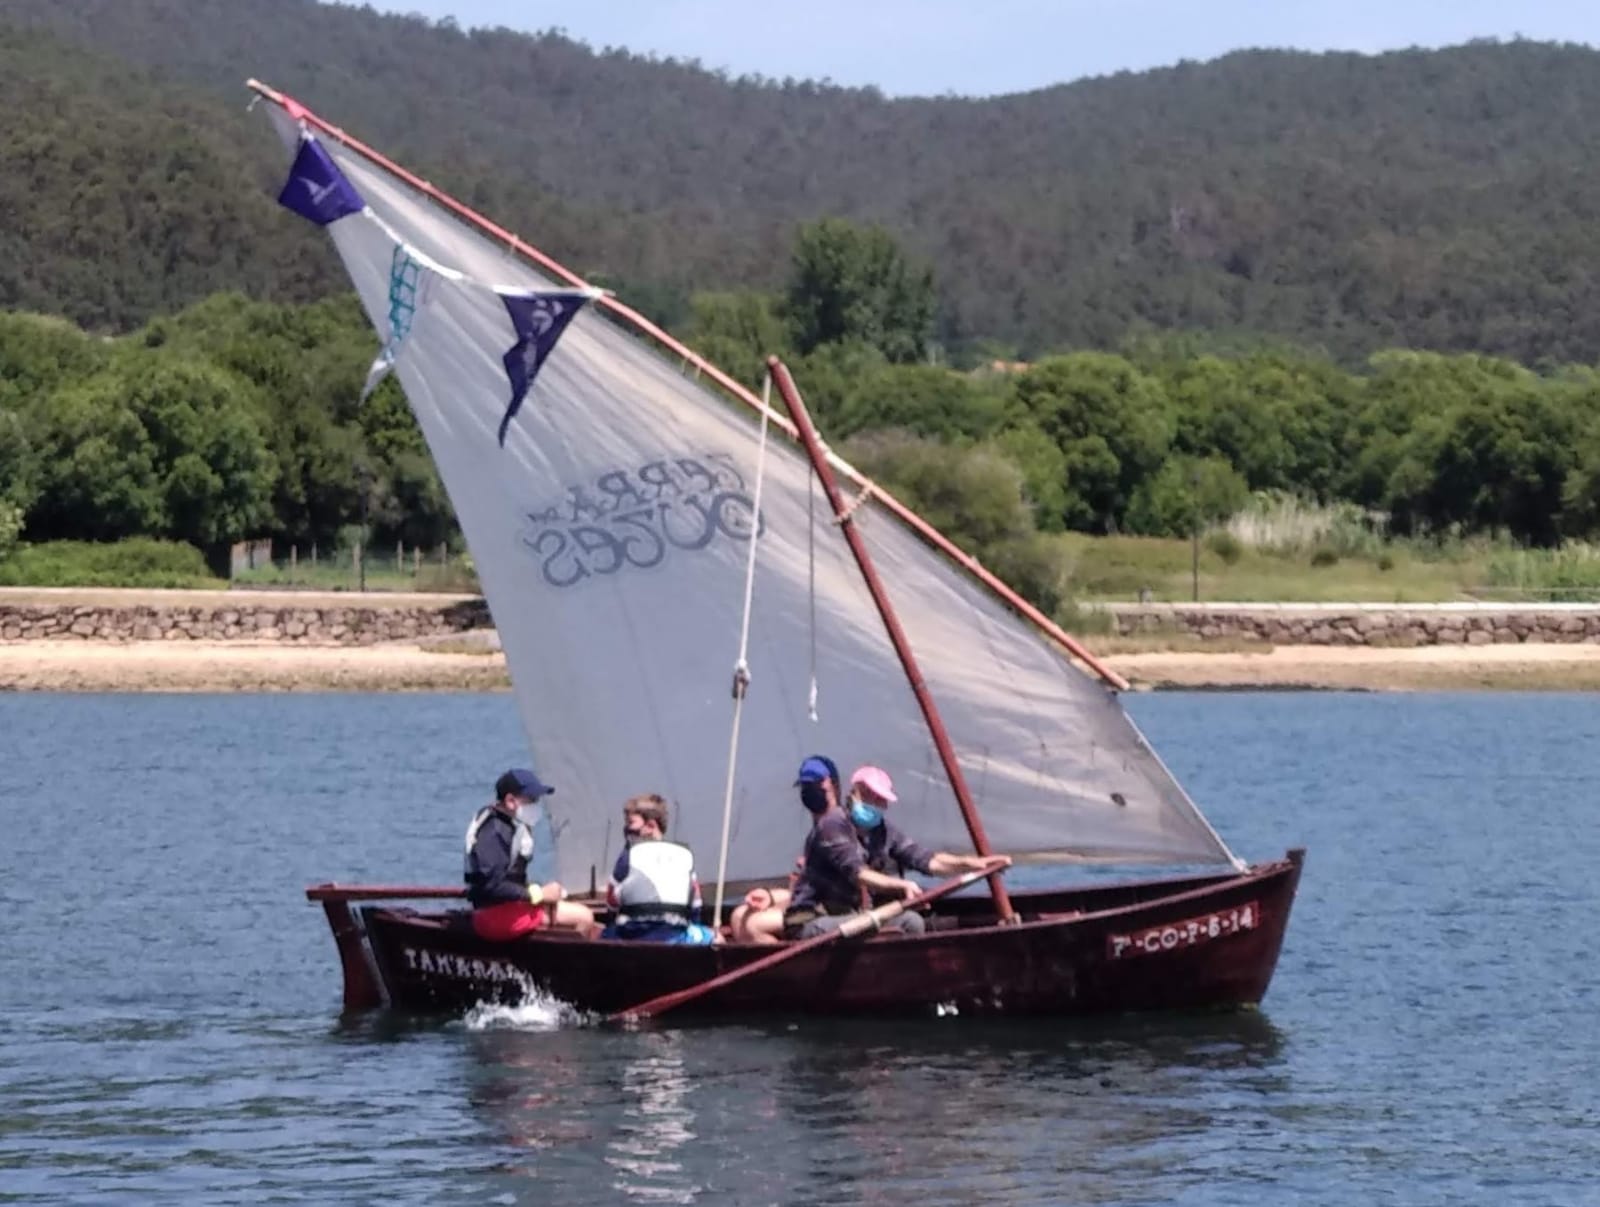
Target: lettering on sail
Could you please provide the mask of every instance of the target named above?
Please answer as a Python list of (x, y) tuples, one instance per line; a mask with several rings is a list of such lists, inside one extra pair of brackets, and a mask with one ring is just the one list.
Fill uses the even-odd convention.
[(521, 982), (525, 975), (512, 965), (501, 960), (469, 957), (447, 952), (432, 952), (407, 946), (401, 949), (408, 971), (474, 982)]
[(543, 579), (554, 588), (569, 588), (592, 576), (607, 576), (627, 569), (650, 570), (677, 553), (702, 551), (720, 538), (741, 542), (749, 539), (755, 505), (728, 453), (708, 453), (696, 456), (662, 457), (631, 468), (613, 468), (582, 484), (569, 486), (560, 500), (527, 512), (521, 540), (539, 561)]

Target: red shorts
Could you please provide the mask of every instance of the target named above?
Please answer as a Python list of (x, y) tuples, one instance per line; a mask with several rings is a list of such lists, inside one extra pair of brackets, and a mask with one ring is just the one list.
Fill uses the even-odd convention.
[(513, 901), (474, 910), (472, 916), (473, 929), (478, 936), (491, 941), (508, 941), (551, 925), (551, 908), (545, 904), (535, 905), (526, 901)]

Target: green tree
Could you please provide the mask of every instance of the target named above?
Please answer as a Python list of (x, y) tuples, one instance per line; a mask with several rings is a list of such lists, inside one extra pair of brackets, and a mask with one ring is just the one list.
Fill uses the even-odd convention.
[(886, 364), (882, 352), (859, 339), (819, 345), (790, 366), (795, 381), (815, 423), (825, 438), (833, 439), (843, 423), (846, 406), (861, 380), (875, 373)]
[(266, 441), (261, 405), (248, 385), (240, 377), (178, 352), (142, 350), (126, 357), (122, 385), (127, 399), (151, 438), (163, 497), (165, 522), (160, 533), (207, 549), (271, 530), (273, 519), (271, 501), (278, 468)]
[(21, 414), (0, 406), (0, 503), (9, 504), (25, 514), (39, 495), (41, 466), (27, 424)]
[[(1344, 470), (1336, 479), (1336, 493), (1367, 508), (1387, 508), (1395, 493), (1395, 477), (1413, 429), (1433, 415), (1464, 403), (1470, 395), (1461, 366), (1434, 354), (1395, 349), (1376, 354), (1369, 361), (1369, 372), (1361, 381), (1360, 402), (1344, 435)], [(1399, 527), (1405, 531), (1406, 523), (1402, 516)]]
[(62, 387), (38, 413), (33, 439), (40, 454), (39, 494), (27, 517), (30, 538), (37, 540), (66, 539), (109, 540), (164, 531), (166, 525), (162, 489), (153, 443), (127, 397), (126, 384), (120, 374), (108, 371), (81, 383)]
[(862, 434), (844, 446), (847, 459), (869, 476), (879, 481), (966, 551), (980, 554), (992, 545), (1027, 535), (1032, 529), (1031, 512), (1025, 496), (1021, 471), (993, 446), (958, 447), (900, 431), (881, 431)]
[(89, 337), (72, 324), (61, 319), (33, 314), (0, 312), (0, 412), (9, 408), (26, 409), (64, 382), (89, 376), (106, 362), (107, 352), (104, 344)]
[(890, 363), (910, 363), (925, 360), (937, 304), (932, 268), (911, 263), (887, 231), (877, 226), (863, 227), (839, 218), (828, 218), (800, 227), (795, 240), (784, 303), (797, 349), (804, 354), (823, 344), (859, 340), (879, 350)]
[(1393, 524), (1399, 531), (1463, 529), (1507, 534), (1518, 540), (1545, 547), (1557, 543), (1562, 529), (1564, 497), (1580, 465), (1578, 416), (1561, 392), (1551, 390), (1523, 371), (1508, 375), (1487, 364), (1471, 396), (1419, 424), (1404, 440), (1397, 466), (1391, 476), (1389, 502)]
[(1171, 444), (1175, 427), (1161, 386), (1122, 357), (1103, 353), (1077, 353), (1043, 360), (1013, 380), (1014, 423), (1031, 423), (1057, 444), (1065, 457), (1069, 501), (1062, 518), (1067, 525), (1109, 532), (1122, 526), (1128, 504), (1141, 481), (1159, 466)]
[(995, 437), (994, 445), (1018, 467), (1023, 476), (1025, 494), (1031, 505), (1036, 526), (1043, 532), (1058, 532), (1070, 526), (1087, 525), (1093, 517), (1084, 501), (1070, 488), (1067, 458), (1058, 444), (1031, 422), (1006, 428)]
[(1004, 418), (1007, 405), (1006, 390), (998, 383), (981, 381), (937, 366), (883, 364), (856, 375), (848, 383), (831, 430), (840, 437), (864, 430), (898, 428), (941, 439), (983, 439), (998, 430)]
[(213, 546), (264, 530), (272, 523), (271, 492), (277, 468), (264, 438), (259, 402), (250, 387), (236, 376), (181, 352), (133, 346), (123, 349), (106, 369), (84, 382), (63, 387), (33, 413), (31, 438), (38, 450), (39, 492), (29, 518), (29, 534), (40, 538), (105, 540), (138, 535), (168, 536), (202, 546)]
[(1246, 480), (1225, 460), (1219, 457), (1180, 457), (1169, 458), (1155, 474), (1140, 484), (1129, 507), (1127, 528), (1136, 534), (1156, 536), (1186, 536), (1201, 528), (1226, 520), (1244, 506), (1250, 494)]
[(1261, 351), (1226, 360), (1212, 355), (1162, 364), (1157, 371), (1173, 409), (1176, 425), (1174, 447), (1193, 457), (1221, 456), (1242, 474), (1251, 490), (1279, 490), (1326, 502), (1334, 496), (1345, 428), (1353, 413), (1357, 388), (1347, 375), (1326, 361), (1278, 351)]
[(717, 292), (695, 294), (691, 302), (691, 320), (683, 334), (684, 342), (738, 381), (754, 388), (762, 381), (766, 371), (766, 357), (773, 354), (789, 359), (791, 348), (788, 329), (779, 312), (781, 303), (776, 295), (751, 292)]
[(370, 470), (369, 513), (373, 540), (431, 544), (452, 532), (456, 524), (419, 428), (399, 386), (391, 377), (363, 404), (358, 403), (362, 382), (378, 343), (354, 297), (341, 297), (306, 307), (253, 302), (239, 295), (218, 295), (174, 317), (155, 321), (138, 337), (141, 343), (183, 350), (232, 370), (254, 385), (266, 405), (265, 432), (279, 470), (274, 490), (272, 535), (292, 543), (334, 545), (341, 528), (356, 520), (360, 509), (359, 464)]
[(0, 499), (0, 561), (2, 561), (16, 549), (23, 526), (24, 518), (22, 509), (13, 503)]

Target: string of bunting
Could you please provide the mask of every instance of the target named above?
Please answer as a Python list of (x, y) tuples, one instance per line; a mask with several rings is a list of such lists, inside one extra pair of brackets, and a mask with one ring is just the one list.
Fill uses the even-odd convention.
[(441, 263), (411, 245), (371, 209), (309, 127), (301, 122), (299, 144), (286, 182), (277, 199), (281, 205), (322, 228), (354, 216), (374, 223), (394, 245), (389, 288), (389, 307), (380, 350), (369, 370), (361, 395), (363, 402), (393, 369), (417, 318), (426, 308), (438, 279), (487, 290), (499, 297), (507, 313), (513, 338), (502, 358), (510, 390), (509, 403), (497, 431), (501, 446), (539, 372), (570, 322), (588, 301), (600, 295), (598, 290), (566, 289), (543, 290), (483, 283)]

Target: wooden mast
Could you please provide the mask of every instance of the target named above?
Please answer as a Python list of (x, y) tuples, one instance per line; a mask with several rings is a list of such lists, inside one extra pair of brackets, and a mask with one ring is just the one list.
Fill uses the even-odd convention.
[[(783, 362), (773, 355), (767, 362), (803, 447), (826, 494), (835, 517), (859, 567), (926, 722), (977, 853), (988, 857), (994, 853), (989, 843), (939, 713), (916, 662), (913, 653), (868, 552), (839, 491), (838, 482), (807, 411)], [(1001, 921), (1015, 921), (1015, 913), (998, 870), (988, 874), (989, 887)]]

